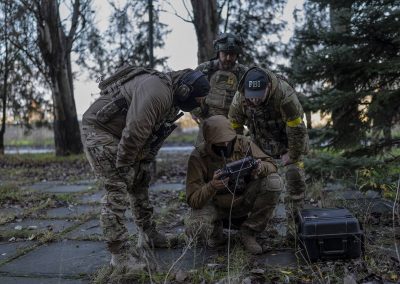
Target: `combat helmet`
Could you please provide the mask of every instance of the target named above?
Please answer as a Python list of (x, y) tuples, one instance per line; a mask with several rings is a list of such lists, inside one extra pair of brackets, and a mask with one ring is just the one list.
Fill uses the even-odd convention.
[(217, 53), (221, 51), (228, 52), (234, 52), (238, 54), (242, 52), (243, 41), (241, 37), (240, 36), (236, 36), (230, 33), (221, 33), (213, 43), (214, 49)]

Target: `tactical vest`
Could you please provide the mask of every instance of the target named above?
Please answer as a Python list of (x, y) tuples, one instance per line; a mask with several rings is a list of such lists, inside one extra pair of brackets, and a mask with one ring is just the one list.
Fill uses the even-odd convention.
[[(275, 109), (274, 105), (275, 103), (273, 93), (267, 101), (260, 106), (255, 108), (249, 106), (245, 108), (247, 120), (246, 124), (249, 128), (252, 140), (267, 154), (275, 158), (277, 158), (286, 152), (288, 147), (288, 140), (286, 130), (286, 125), (281, 116), (280, 112)], [(242, 104), (246, 104), (245, 100)]]
[(223, 115), (227, 117), (229, 109), (238, 86), (238, 82), (241, 77), (245, 72), (244, 68), (237, 63), (232, 71), (224, 71), (218, 69), (218, 60), (210, 61), (202, 71), (204, 73), (208, 76), (209, 81), (211, 87), (209, 95), (205, 99), (206, 110), (205, 112), (207, 118), (214, 115)]

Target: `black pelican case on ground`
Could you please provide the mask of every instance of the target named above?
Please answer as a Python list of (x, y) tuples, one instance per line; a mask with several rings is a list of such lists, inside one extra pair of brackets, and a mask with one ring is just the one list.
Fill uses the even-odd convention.
[(360, 257), (363, 250), (364, 240), (363, 232), (359, 222), (347, 209), (335, 208), (318, 208), (314, 209), (304, 209), (298, 212), (297, 226), (299, 243), (302, 254), (306, 261), (315, 261), (321, 259), (335, 259), (356, 258)]

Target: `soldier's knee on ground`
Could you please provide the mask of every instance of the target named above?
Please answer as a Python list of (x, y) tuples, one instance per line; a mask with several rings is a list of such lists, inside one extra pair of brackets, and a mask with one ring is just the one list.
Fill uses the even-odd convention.
[(214, 228), (214, 224), (217, 218), (217, 212), (214, 206), (207, 205), (201, 209), (196, 209), (191, 211), (189, 216), (185, 222), (185, 228), (186, 226), (185, 233), (189, 239), (208, 239), (212, 232)]

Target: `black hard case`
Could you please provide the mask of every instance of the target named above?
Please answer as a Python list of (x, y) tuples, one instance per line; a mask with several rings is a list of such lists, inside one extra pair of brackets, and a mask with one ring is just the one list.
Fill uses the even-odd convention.
[(305, 209), (298, 212), (297, 226), (299, 242), (303, 257), (308, 261), (315, 261), (319, 259), (333, 259), (356, 258), (360, 257), (363, 250), (364, 240), (363, 232), (359, 222), (347, 209), (329, 208), (321, 209)]

